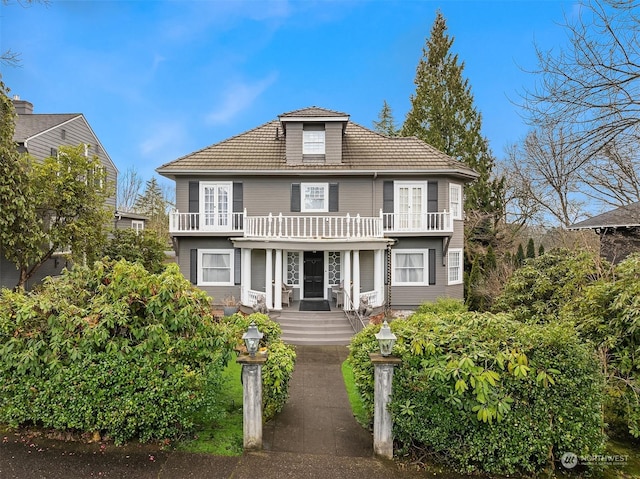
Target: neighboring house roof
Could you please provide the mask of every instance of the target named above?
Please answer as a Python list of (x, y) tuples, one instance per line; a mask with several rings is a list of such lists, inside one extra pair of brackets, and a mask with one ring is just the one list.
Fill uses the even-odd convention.
[(82, 115), (75, 112), (71, 114), (34, 114), (18, 115), (15, 126), (14, 141), (22, 143), (29, 139), (80, 116)]
[(116, 212), (115, 210), (115, 216), (118, 217), (136, 220), (140, 220), (147, 221), (149, 220), (149, 217), (144, 215), (132, 212), (129, 212), (117, 210)]
[(57, 114), (40, 114), (28, 113), (26, 114), (18, 114), (16, 118), (14, 134), (13, 140), (17, 143), (23, 143), (28, 151), (28, 141), (55, 128), (60, 127), (67, 123), (75, 120), (82, 121), (86, 126), (99, 145), (106, 158), (117, 173), (118, 169), (86, 119), (83, 114), (79, 113)]
[(246, 132), (182, 157), (159, 167), (157, 171), (164, 176), (173, 177), (181, 175), (209, 173), (214, 171), (227, 173), (236, 172), (263, 174), (294, 174), (306, 171), (336, 173), (391, 172), (449, 173), (473, 179), (479, 175), (467, 166), (415, 137), (388, 137), (349, 121), (344, 131), (342, 145), (342, 162), (334, 164), (312, 163), (288, 164), (285, 155), (286, 148), (281, 119), (285, 117), (320, 117), (335, 118), (349, 115), (338, 112), (312, 107), (286, 113), (273, 120)]
[(620, 227), (629, 227), (640, 226), (640, 202), (636, 202), (628, 205), (623, 206), (569, 226), (568, 229), (590, 229)]

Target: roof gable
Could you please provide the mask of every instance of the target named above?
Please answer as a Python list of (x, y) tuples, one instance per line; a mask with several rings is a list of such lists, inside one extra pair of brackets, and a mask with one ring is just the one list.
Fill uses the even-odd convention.
[(21, 143), (40, 134), (44, 133), (69, 121), (82, 115), (76, 112), (71, 114), (32, 114), (18, 115), (15, 122), (14, 141)]

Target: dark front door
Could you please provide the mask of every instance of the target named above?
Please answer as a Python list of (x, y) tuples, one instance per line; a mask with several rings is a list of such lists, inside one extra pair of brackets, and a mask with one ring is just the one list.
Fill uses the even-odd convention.
[(324, 253), (321, 251), (314, 252), (308, 251), (304, 253), (304, 294), (305, 298), (323, 298), (324, 270)]

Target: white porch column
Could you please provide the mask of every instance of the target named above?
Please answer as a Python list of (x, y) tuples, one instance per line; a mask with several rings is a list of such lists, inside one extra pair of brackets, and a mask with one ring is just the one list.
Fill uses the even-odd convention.
[(282, 253), (282, 249), (276, 249), (275, 262), (275, 273), (274, 296), (274, 310), (282, 310), (282, 294), (283, 268)]
[(265, 284), (265, 293), (266, 305), (269, 310), (273, 309), (273, 286), (272, 282), (273, 278), (273, 249), (266, 249)]
[(360, 272), (360, 250), (353, 250), (353, 270), (352, 274), (353, 278), (353, 286), (352, 290), (353, 300), (353, 306), (356, 310), (359, 306), (360, 302), (360, 295), (361, 289), (360, 282), (361, 284)]
[(351, 251), (347, 250), (344, 253), (344, 273), (343, 280), (344, 302), (343, 306), (344, 310), (352, 309), (350, 302), (352, 293), (351, 282)]
[(377, 294), (377, 303), (371, 306), (381, 306), (385, 300), (383, 298), (384, 294), (384, 278), (385, 272), (383, 267), (384, 259), (384, 250), (379, 249), (374, 251), (374, 289)]
[(251, 288), (251, 260), (252, 250), (248, 248), (242, 248), (241, 251), (242, 264), (241, 265), (241, 302), (245, 305), (249, 305), (249, 291)]

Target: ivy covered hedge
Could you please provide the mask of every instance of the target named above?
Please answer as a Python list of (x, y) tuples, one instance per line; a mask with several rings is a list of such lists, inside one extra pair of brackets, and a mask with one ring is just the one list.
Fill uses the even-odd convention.
[[(499, 315), (464, 312), (448, 305), (440, 311), (436, 308), (425, 308), (408, 319), (392, 321), (391, 328), (398, 338), (394, 351), (403, 361), (395, 370), (391, 407), (394, 423), (394, 435), (401, 452), (420, 457), (428, 455), (465, 472), (479, 471), (502, 474), (538, 472), (552, 466), (567, 451), (580, 455), (601, 453), (604, 442), (602, 415), (603, 380), (594, 351), (578, 339), (572, 329), (557, 323), (543, 325), (525, 325), (504, 314)], [(373, 412), (373, 368), (368, 354), (378, 349), (374, 335), (380, 326), (368, 326), (352, 340), (350, 358), (356, 383), (371, 417)]]
[(211, 316), (210, 297), (187, 282), (174, 264), (159, 274), (150, 274), (142, 266), (124, 261), (96, 263), (93, 269), (77, 267), (57, 278), (47, 280), (38, 291), (32, 293), (1, 291), (0, 296), (0, 358), (0, 422), (15, 426), (29, 424), (59, 429), (98, 432), (120, 443), (132, 438), (148, 439), (175, 437), (192, 426), (194, 412), (206, 408), (214, 414), (220, 386), (220, 373), (232, 354), (236, 341), (234, 330)]
[(270, 419), (283, 409), (289, 396), (289, 382), (292, 377), (296, 355), (293, 347), (284, 343), (280, 338), (282, 332), (279, 324), (264, 314), (254, 313), (246, 317), (240, 314), (235, 314), (224, 320), (233, 326), (238, 340), (253, 321), (264, 336), (259, 346), (268, 350), (267, 360), (263, 366), (262, 371), (263, 397), (263, 417), (265, 421)]

